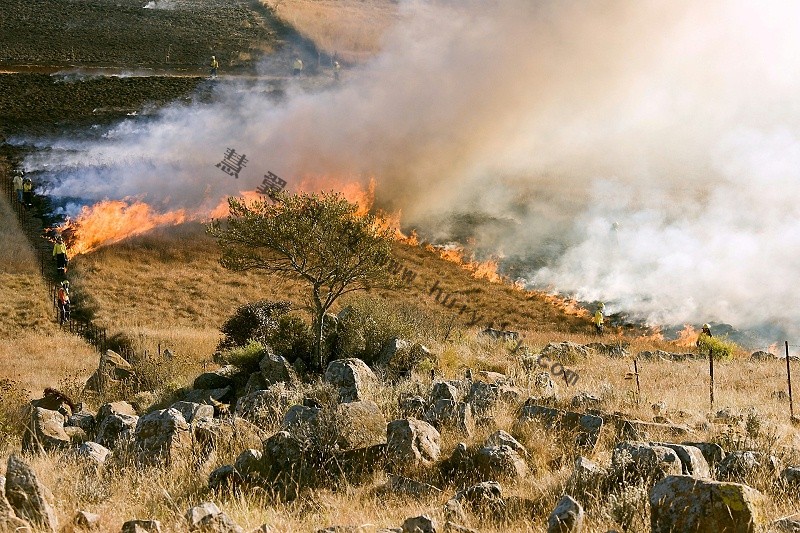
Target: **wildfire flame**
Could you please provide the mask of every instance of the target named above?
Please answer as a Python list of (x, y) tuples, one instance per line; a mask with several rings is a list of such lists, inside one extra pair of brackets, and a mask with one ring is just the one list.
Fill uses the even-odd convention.
[(577, 317), (585, 318), (589, 318), (590, 315), (588, 310), (583, 307), (575, 300), (552, 294), (546, 294), (542, 293), (541, 297), (550, 304), (559, 309), (565, 314)]
[(684, 348), (689, 347), (694, 347), (696, 343), (699, 333), (695, 328), (688, 324), (686, 324), (682, 330), (678, 334), (678, 336), (674, 342), (679, 346)]
[(146, 232), (158, 226), (179, 224), (187, 220), (187, 216), (183, 210), (160, 214), (154, 212), (148, 204), (138, 201), (104, 200), (92, 206), (84, 206), (74, 220), (68, 220), (62, 228), (62, 233), (67, 233), (74, 236), (68, 250), (73, 255), (84, 254), (96, 249), (101, 246), (120, 241), (128, 237)]
[(438, 246), (427, 244), (425, 247), (427, 250), (437, 254), (442, 258), (450, 262), (456, 263), (466, 270), (470, 271), (473, 278), (480, 279), (484, 279), (492, 283), (502, 283), (505, 279), (496, 271), (499, 265), (497, 261), (492, 259), (483, 262), (464, 258), (464, 251), (463, 247), (453, 244)]

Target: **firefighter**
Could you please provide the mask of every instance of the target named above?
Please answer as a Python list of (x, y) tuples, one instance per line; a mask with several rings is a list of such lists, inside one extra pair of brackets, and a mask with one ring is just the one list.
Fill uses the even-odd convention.
[(338, 61), (334, 61), (333, 65), (334, 77), (334, 78), (337, 82), (340, 78), (341, 65)]
[(303, 70), (303, 64), (302, 60), (298, 57), (296, 57), (293, 63), (293, 75), (297, 76), (301, 74)]
[(59, 314), (59, 323), (62, 324), (66, 321), (70, 321), (70, 309), (69, 286), (69, 281), (65, 280), (60, 283), (57, 293), (57, 298)]
[(597, 307), (596, 311), (593, 317), (592, 322), (595, 327), (595, 331), (597, 335), (602, 335), (604, 327), (604, 318), (603, 311), (605, 306), (603, 302), (600, 302)]
[(23, 200), (23, 204), (27, 207), (32, 207), (32, 187), (33, 189), (32, 181), (29, 177), (25, 177), (22, 181)]
[(217, 76), (217, 72), (219, 65), (218, 61), (216, 60), (215, 56), (212, 56), (210, 64), (211, 70), (210, 69), (211, 75), (211, 77), (214, 78)]
[(697, 347), (700, 347), (706, 337), (713, 337), (709, 324), (705, 323), (702, 327), (702, 329), (697, 339), (696, 344)]
[(19, 203), (23, 203), (23, 179), (21, 173), (15, 173), (13, 180), (13, 188), (16, 196)]
[(54, 245), (52, 254), (56, 261), (56, 265), (58, 272), (63, 276), (66, 272), (68, 262), (67, 253), (66, 247), (63, 241), (63, 239), (60, 235), (56, 237), (56, 241)]

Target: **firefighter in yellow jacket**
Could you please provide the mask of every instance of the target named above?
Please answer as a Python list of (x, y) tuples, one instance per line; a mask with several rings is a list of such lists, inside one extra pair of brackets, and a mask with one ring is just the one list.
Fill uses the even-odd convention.
[(599, 335), (603, 335), (604, 323), (604, 316), (603, 312), (605, 307), (603, 302), (600, 302), (597, 307), (596, 311), (593, 317), (592, 322), (595, 327), (595, 332)]
[(60, 274), (65, 274), (68, 262), (66, 245), (65, 245), (61, 236), (58, 236), (54, 245), (53, 252), (53, 256), (56, 261), (56, 265), (57, 269)]
[(210, 68), (210, 73), (212, 78), (216, 77), (217, 75), (217, 71), (219, 67), (219, 64), (214, 55), (211, 57)]

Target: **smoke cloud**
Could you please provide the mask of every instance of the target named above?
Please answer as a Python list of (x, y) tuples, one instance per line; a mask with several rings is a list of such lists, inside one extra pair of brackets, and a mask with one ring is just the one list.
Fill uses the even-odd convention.
[[(800, 313), (792, 304), (800, 295), (792, 280), (800, 270), (800, 178), (800, 53), (800, 37), (794, 24), (800, 17), (800, 4), (789, 1), (595, 1), (464, 0), (457, 2), (410, 2), (401, 4), (402, 20), (386, 37), (383, 52), (366, 65), (347, 71), (340, 85), (309, 93), (296, 84), (278, 102), (262, 86), (220, 82), (214, 102), (167, 108), (152, 118), (125, 120), (99, 141), (59, 141), (25, 162), (30, 170), (47, 170), (51, 195), (91, 202), (107, 198), (137, 197), (162, 210), (210, 211), (226, 195), (255, 190), (268, 170), (288, 180), (287, 189), (323, 187), (376, 177), (378, 206), (402, 211), (404, 224), (429, 239), (471, 241), (480, 253), (502, 256), (508, 272), (524, 277), (530, 286), (569, 293), (584, 301), (605, 300), (610, 312), (623, 310), (654, 324), (722, 322), (741, 328), (770, 326), (800, 333)], [(247, 155), (249, 161), (237, 180), (215, 168), (227, 147)]]

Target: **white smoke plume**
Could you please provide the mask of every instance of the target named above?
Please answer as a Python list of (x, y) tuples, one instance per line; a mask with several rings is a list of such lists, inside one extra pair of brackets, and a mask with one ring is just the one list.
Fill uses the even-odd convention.
[[(29, 169), (49, 169), (52, 195), (95, 200), (136, 196), (161, 209), (211, 210), (226, 195), (255, 190), (268, 169), (287, 180), (291, 189), (310, 176), (327, 176), (342, 182), (376, 177), (378, 204), (390, 210), (402, 209), (404, 223), (432, 239), (474, 239), (478, 250), (507, 257), (506, 264), (536, 287), (571, 293), (583, 300), (606, 300), (611, 311), (624, 310), (653, 323), (722, 322), (741, 327), (773, 326), (800, 333), (800, 313), (792, 304), (800, 295), (793, 282), (800, 269), (800, 178), (800, 61), (799, 4), (791, 1), (594, 1), (467, 0), (456, 2), (406, 2), (400, 22), (387, 36), (383, 52), (366, 65), (347, 72), (341, 85), (312, 94), (293, 87), (278, 104), (257, 88), (221, 83), (215, 103), (171, 107), (150, 120), (126, 120), (100, 142), (59, 142), (59, 148), (29, 158)], [(247, 155), (249, 162), (236, 181), (214, 167), (228, 146)]]

